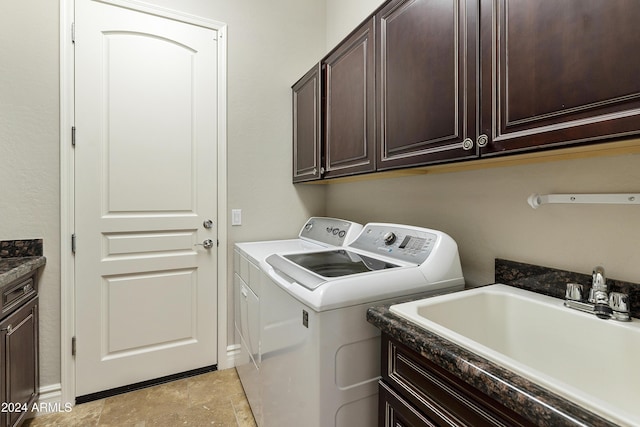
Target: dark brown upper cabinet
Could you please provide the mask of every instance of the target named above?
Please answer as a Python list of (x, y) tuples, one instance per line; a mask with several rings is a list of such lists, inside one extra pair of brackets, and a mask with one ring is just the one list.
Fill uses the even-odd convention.
[(640, 17), (640, 2), (624, 0), (572, 0), (552, 1), (530, 0), (481, 0), (481, 54), (482, 133), (489, 135), (489, 144), (482, 149), (482, 154), (493, 155), (508, 151), (523, 151), (538, 148), (597, 141), (640, 133), (640, 43), (638, 24)]
[[(297, 149), (294, 161), (294, 181), (459, 161), (568, 146), (603, 142), (640, 135), (640, 30), (640, 0), (388, 0), (322, 61), (323, 86), (319, 86), (319, 72), (314, 71), (313, 94), (304, 110), (307, 115), (295, 121), (294, 144)], [(294, 114), (302, 115), (303, 110), (296, 104), (294, 87)], [(321, 90), (324, 97), (320, 104), (314, 104)], [(324, 134), (320, 136), (318, 125), (322, 119)], [(303, 123), (310, 129), (302, 136)]]
[(478, 100), (477, 77), (478, 73), (477, 4), (463, 0), (396, 0), (388, 3), (375, 15), (378, 28), (377, 45), (377, 80), (378, 136), (377, 165), (379, 170), (478, 157), (476, 115)]
[(300, 182), (318, 179), (321, 177), (321, 125), (322, 121), (321, 112), (321, 71), (319, 63), (310, 70), (297, 82), (292, 86), (293, 100), (293, 182)]
[(325, 119), (324, 130), (325, 163), (324, 177), (328, 178), (375, 171), (375, 23), (373, 17), (360, 26), (322, 61), (322, 68), (324, 75), (324, 115)]

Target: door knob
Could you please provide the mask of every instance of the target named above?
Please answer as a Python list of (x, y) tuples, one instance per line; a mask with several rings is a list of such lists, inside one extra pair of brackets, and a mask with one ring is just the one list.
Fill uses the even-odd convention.
[(209, 229), (213, 228), (214, 224), (214, 222), (212, 220), (208, 219), (203, 222), (203, 224), (204, 228)]
[(196, 246), (202, 246), (206, 249), (211, 249), (214, 245), (214, 241), (211, 239), (207, 239), (200, 243), (193, 245)]

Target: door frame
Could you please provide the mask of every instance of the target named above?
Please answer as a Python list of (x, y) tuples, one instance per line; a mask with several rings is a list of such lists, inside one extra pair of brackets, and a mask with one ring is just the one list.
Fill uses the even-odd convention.
[[(71, 353), (72, 339), (75, 335), (75, 259), (71, 249), (71, 237), (75, 230), (74, 150), (71, 143), (75, 112), (73, 27), (75, 0), (60, 0), (60, 157), (60, 255), (61, 259), (60, 274), (60, 324), (61, 332), (60, 337), (61, 367), (59, 396), (61, 402), (75, 404), (76, 391), (75, 382), (75, 360)], [(215, 30), (218, 32), (217, 82), (217, 119), (218, 127), (217, 138), (217, 232), (218, 236), (217, 267), (217, 364), (219, 369), (234, 367), (234, 347), (227, 344), (227, 309), (228, 305), (227, 288), (227, 157), (227, 24), (216, 21), (134, 0), (95, 0), (102, 2)], [(52, 390), (48, 394), (59, 394)]]

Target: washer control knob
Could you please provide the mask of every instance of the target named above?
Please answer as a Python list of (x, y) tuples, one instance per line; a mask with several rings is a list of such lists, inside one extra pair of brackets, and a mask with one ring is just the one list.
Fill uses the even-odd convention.
[(334, 234), (332, 235), (338, 235), (338, 234), (340, 230), (338, 228), (334, 228), (332, 233)]
[(395, 233), (391, 232), (387, 232), (383, 237), (383, 238), (385, 245), (389, 245), (393, 244), (396, 240), (397, 237), (396, 237)]
[(346, 231), (343, 230), (339, 232), (339, 237), (342, 238), (346, 235)]

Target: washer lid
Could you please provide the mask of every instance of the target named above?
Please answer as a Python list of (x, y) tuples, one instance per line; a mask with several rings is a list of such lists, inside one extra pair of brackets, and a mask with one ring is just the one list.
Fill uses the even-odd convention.
[(343, 249), (291, 254), (273, 254), (266, 259), (267, 263), (272, 266), (277, 275), (306, 288), (312, 290), (333, 279), (338, 279), (345, 276), (351, 276), (374, 271), (379, 271), (402, 266)]
[(355, 274), (398, 267), (399, 265), (389, 263), (384, 261), (343, 249), (338, 250), (310, 253), (306, 253), (283, 255), (283, 257), (300, 266), (323, 277), (340, 277)]

